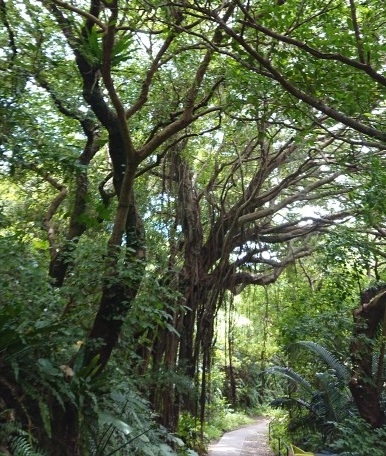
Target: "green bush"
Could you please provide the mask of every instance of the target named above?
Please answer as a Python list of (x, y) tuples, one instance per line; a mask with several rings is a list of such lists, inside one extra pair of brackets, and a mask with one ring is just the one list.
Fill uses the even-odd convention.
[(30, 454), (34, 456), (40, 454), (34, 449), (35, 445), (50, 452), (54, 434), (60, 427), (55, 419), (60, 412), (71, 411), (73, 420), (79, 425), (78, 445), (83, 456), (131, 455), (146, 456), (171, 456), (184, 447), (182, 442), (157, 424), (149, 404), (139, 392), (128, 368), (122, 365), (122, 360), (113, 361), (108, 369), (99, 374), (98, 359), (94, 359), (85, 367), (82, 361), (82, 341), (85, 329), (74, 330), (73, 319), (84, 320), (85, 312), (83, 306), (74, 306), (69, 315), (62, 315), (70, 290), (53, 288), (44, 266), (40, 261), (41, 252), (34, 251), (17, 239), (0, 237), (0, 347), (0, 448), (15, 455)]
[(361, 456), (365, 455), (378, 456), (385, 456), (386, 452), (386, 427), (374, 429), (365, 421), (359, 417), (354, 416), (347, 419), (342, 423), (336, 425), (336, 438), (330, 446), (331, 451), (343, 456)]
[(209, 440), (207, 434), (201, 432), (201, 427), (198, 419), (186, 412), (180, 415), (178, 426), (178, 433), (179, 437), (183, 440), (187, 447), (200, 454), (203, 454), (206, 450)]

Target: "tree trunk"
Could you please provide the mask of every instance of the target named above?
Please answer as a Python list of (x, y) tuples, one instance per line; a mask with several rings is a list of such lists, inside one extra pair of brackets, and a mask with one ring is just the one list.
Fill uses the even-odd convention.
[(125, 222), (126, 230), (126, 253), (123, 266), (119, 267), (121, 256), (119, 245), (111, 242), (109, 248), (109, 257), (107, 261), (107, 272), (98, 311), (89, 334), (86, 348), (85, 365), (89, 364), (95, 356), (99, 357), (98, 362), (102, 370), (107, 363), (117, 342), (122, 325), (137, 294), (144, 274), (145, 263), (144, 259), (145, 253), (142, 221), (137, 210), (132, 195), (130, 204), (127, 210), (127, 217)]
[(361, 416), (364, 419), (374, 428), (380, 427), (384, 424), (385, 420), (384, 412), (381, 403), (381, 388), (377, 380), (377, 376), (374, 372), (373, 359), (377, 349), (377, 336), (380, 325), (384, 323), (386, 307), (386, 286), (382, 286), (372, 288), (362, 293), (361, 298), (361, 307), (355, 310), (353, 314), (354, 320), (353, 340), (350, 346), (351, 357), (353, 365), (353, 370), (349, 385), (352, 394)]
[(83, 151), (78, 160), (79, 169), (76, 171), (75, 188), (75, 198), (65, 243), (59, 249), (55, 256), (51, 259), (49, 267), (49, 274), (54, 280), (54, 285), (60, 287), (63, 285), (67, 271), (71, 263), (71, 256), (81, 236), (87, 229), (87, 225), (82, 219), (86, 212), (87, 207), (88, 189), (89, 185), (87, 168), (98, 151), (101, 147), (101, 143), (98, 140), (99, 134), (95, 124), (90, 121), (81, 121), (84, 132), (87, 137), (87, 141)]
[(52, 434), (51, 438), (41, 442), (41, 444), (50, 456), (82, 456), (82, 450), (79, 435), (79, 427), (78, 412), (74, 405), (67, 403), (64, 409), (62, 405), (56, 402), (52, 408), (52, 414), (56, 418), (52, 420)]

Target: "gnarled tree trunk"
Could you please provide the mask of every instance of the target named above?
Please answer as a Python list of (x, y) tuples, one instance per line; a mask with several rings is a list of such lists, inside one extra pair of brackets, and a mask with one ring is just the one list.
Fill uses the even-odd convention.
[[(382, 325), (382, 339), (385, 334), (386, 300), (386, 286), (382, 285), (365, 291), (361, 295), (361, 306), (353, 312), (354, 322), (353, 338), (350, 348), (353, 367), (352, 375), (349, 386), (358, 409), (361, 416), (374, 428), (382, 426), (385, 421), (384, 411), (381, 405), (381, 390), (383, 387), (382, 377), (383, 369), (384, 347), (384, 341), (382, 340), (377, 345), (377, 336)], [(378, 363), (374, 367), (375, 354), (378, 358)]]

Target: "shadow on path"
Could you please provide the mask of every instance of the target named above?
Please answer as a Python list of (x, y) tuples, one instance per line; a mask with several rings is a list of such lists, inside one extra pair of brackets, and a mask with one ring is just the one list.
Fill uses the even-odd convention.
[(237, 430), (225, 433), (218, 443), (209, 446), (209, 456), (274, 456), (274, 454), (270, 448), (268, 442), (268, 420), (262, 419), (255, 424), (241, 428)]

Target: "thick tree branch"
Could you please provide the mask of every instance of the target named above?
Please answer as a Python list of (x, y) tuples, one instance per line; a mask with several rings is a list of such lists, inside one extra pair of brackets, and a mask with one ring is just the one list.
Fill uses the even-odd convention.
[[(323, 101), (317, 99), (300, 89), (275, 67), (272, 64), (268, 59), (264, 57), (241, 36), (232, 28), (225, 23), (221, 18), (217, 17), (216, 20), (222, 27), (225, 32), (232, 38), (254, 59), (264, 68), (270, 73), (271, 77), (277, 81), (285, 90), (296, 98), (302, 101), (333, 119), (353, 129), (370, 137), (386, 142), (386, 133), (381, 130), (374, 128), (363, 123), (328, 105)], [(386, 79), (373, 70), (369, 65), (364, 65), (354, 60), (352, 64), (351, 59), (342, 58), (341, 61), (347, 65), (359, 67), (376, 81), (386, 86)], [(330, 54), (323, 55), (323, 52), (318, 58), (326, 57)], [(252, 24), (256, 28), (262, 28), (257, 24)], [(293, 38), (284, 37), (287, 41)], [(267, 33), (275, 33), (267, 29)], [(336, 55), (332, 54), (334, 58), (336, 61)], [(317, 50), (315, 56), (319, 55)]]
[[(371, 77), (375, 81), (384, 86), (386, 86), (386, 78), (375, 70), (369, 63), (365, 61), (363, 54), (363, 50), (362, 48), (360, 59), (359, 61), (347, 57), (339, 53), (328, 53), (322, 52), (312, 47), (305, 43), (286, 35), (283, 35), (268, 28), (263, 26), (250, 17), (247, 21), (241, 21), (241, 23), (259, 31), (272, 38), (278, 41), (286, 43), (296, 47), (317, 58), (323, 60), (332, 60), (362, 71)], [(351, 4), (354, 0), (350, 0)], [(357, 21), (355, 26), (358, 26)]]
[[(71, 11), (82, 17), (86, 18), (89, 23), (92, 23), (98, 25), (101, 29), (102, 31), (106, 31), (106, 27), (104, 23), (100, 21), (98, 17), (94, 16), (91, 12), (89, 12), (82, 10), (82, 9), (60, 0), (50, 0), (53, 2), (58, 6), (69, 11)], [(99, 4), (99, 1), (94, 2)]]
[(9, 44), (12, 54), (12, 62), (16, 57), (18, 53), (18, 52), (15, 40), (15, 34), (11, 27), (11, 26), (8, 20), (7, 13), (7, 8), (6, 4), (4, 0), (0, 0), (0, 19), (4, 26), (8, 34), (8, 40)]
[(363, 43), (359, 27), (356, 10), (355, 1), (356, 0), (350, 0), (350, 6), (351, 16), (356, 42), (358, 54), (359, 61), (360, 63), (369, 65), (369, 59), (365, 60), (365, 56), (363, 47)]
[(68, 190), (66, 186), (53, 177), (48, 173), (42, 170), (33, 164), (29, 163), (30, 164), (24, 164), (23, 166), (34, 171), (58, 191), (58, 193), (51, 202), (43, 218), (43, 225), (46, 231), (49, 244), (49, 251), (51, 260), (56, 259), (58, 246), (56, 240), (56, 234), (54, 224), (52, 223), (52, 219), (55, 214), (67, 195)]

